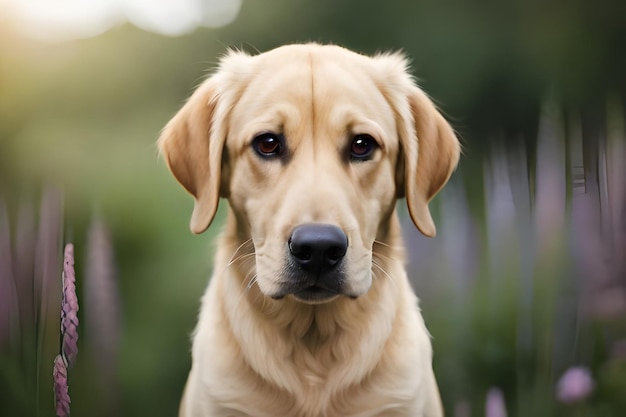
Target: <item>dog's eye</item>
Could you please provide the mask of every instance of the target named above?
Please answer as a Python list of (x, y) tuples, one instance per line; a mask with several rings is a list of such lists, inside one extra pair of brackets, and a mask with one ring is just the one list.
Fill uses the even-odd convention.
[(376, 142), (370, 135), (364, 134), (359, 134), (354, 137), (351, 144), (350, 151), (350, 155), (352, 160), (360, 161), (369, 159), (375, 150), (378, 146)]
[(276, 156), (281, 154), (281, 144), (280, 135), (272, 133), (264, 133), (255, 137), (252, 144), (253, 147), (258, 154), (264, 157), (269, 157)]

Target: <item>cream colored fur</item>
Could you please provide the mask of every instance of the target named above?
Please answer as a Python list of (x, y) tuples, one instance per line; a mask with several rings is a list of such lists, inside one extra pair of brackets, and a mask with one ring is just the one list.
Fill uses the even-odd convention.
[[(158, 144), (174, 176), (196, 199), (190, 227), (195, 234), (204, 231), (212, 221), (220, 196), (229, 200), (227, 224), (220, 238), (213, 275), (203, 299), (200, 317), (193, 339), (192, 366), (181, 404), (180, 417), (239, 417), (442, 416), (442, 409), (433, 371), (430, 339), (404, 269), (404, 253), (398, 218), (394, 209), (397, 198), (406, 197), (410, 213), (417, 227), (428, 237), (436, 232), (427, 204), (449, 178), (459, 158), (459, 144), (451, 128), (407, 73), (405, 58), (398, 53), (366, 57), (337, 46), (310, 44), (286, 46), (255, 56), (233, 51), (224, 56), (216, 73), (206, 80), (165, 128)], [(348, 237), (349, 245), (344, 261), (346, 271), (345, 296), (337, 296), (324, 303), (309, 304), (289, 295), (281, 300), (272, 298), (287, 280), (284, 273), (287, 242), (294, 227), (307, 223), (325, 223), (339, 226)], [(264, 131), (283, 134), (288, 151), (282, 160), (266, 160), (254, 152), (251, 140)], [(354, 135), (369, 134), (379, 144), (370, 161), (352, 161), (347, 157)]]

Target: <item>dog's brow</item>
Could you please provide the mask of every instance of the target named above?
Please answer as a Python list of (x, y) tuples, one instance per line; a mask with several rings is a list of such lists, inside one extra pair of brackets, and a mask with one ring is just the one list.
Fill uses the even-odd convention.
[(297, 107), (284, 102), (283, 105), (278, 105), (263, 113), (257, 117), (252, 119), (246, 123), (245, 128), (240, 132), (244, 139), (243, 147), (248, 146), (254, 138), (261, 133), (270, 132), (280, 134), (285, 134), (289, 124), (297, 125), (301, 123), (302, 118)]
[(351, 125), (351, 132), (354, 134), (368, 134), (372, 136), (377, 142), (379, 147), (383, 150), (387, 149), (386, 148), (385, 136), (384, 131), (381, 126), (377, 123), (371, 120), (360, 120)]
[(343, 106), (335, 109), (332, 113), (330, 121), (330, 124), (346, 131), (349, 135), (364, 134), (368, 134), (375, 138), (383, 151), (385, 148), (385, 130), (375, 121), (364, 117), (350, 106)]

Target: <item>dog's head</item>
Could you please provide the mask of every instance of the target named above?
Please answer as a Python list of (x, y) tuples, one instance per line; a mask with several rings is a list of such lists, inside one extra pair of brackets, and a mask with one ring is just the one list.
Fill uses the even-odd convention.
[(372, 249), (375, 241), (384, 237), (397, 198), (405, 196), (412, 220), (425, 236), (434, 236), (436, 230), (427, 204), (447, 181), (459, 159), (459, 144), (450, 126), (408, 74), (406, 60), (400, 53), (366, 57), (339, 47), (310, 44), (286, 46), (255, 56), (233, 51), (222, 59), (219, 69), (199, 87), (179, 112), (166, 126), (159, 141), (160, 149), (175, 177), (196, 200), (190, 226), (195, 234), (207, 229), (215, 214), (220, 196), (229, 199), (240, 237), (253, 239), (258, 287), (266, 295), (277, 299), (289, 295), (301, 301), (312, 303), (329, 301), (340, 295), (358, 297), (367, 291), (372, 281)]

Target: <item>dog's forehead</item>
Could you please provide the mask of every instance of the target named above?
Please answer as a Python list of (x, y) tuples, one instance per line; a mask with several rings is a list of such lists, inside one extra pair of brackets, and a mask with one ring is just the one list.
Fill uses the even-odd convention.
[(263, 131), (300, 131), (313, 128), (331, 131), (344, 131), (355, 125), (371, 123), (386, 131), (394, 130), (394, 112), (380, 88), (381, 75), (375, 58), (363, 56), (339, 47), (312, 45), (293, 45), (286, 48), (279, 48), (254, 57), (251, 66), (253, 70), (241, 95), (233, 107), (231, 122), (232, 129), (245, 130), (243, 140)]
[(366, 57), (336, 46), (323, 45), (292, 45), (288, 47), (279, 48), (257, 56), (256, 73), (251, 82), (254, 91), (265, 90), (265, 99), (273, 101), (277, 98), (289, 98), (300, 101), (311, 101), (317, 105), (330, 101), (343, 100), (363, 104), (383, 98), (377, 85), (380, 81), (375, 58)]

